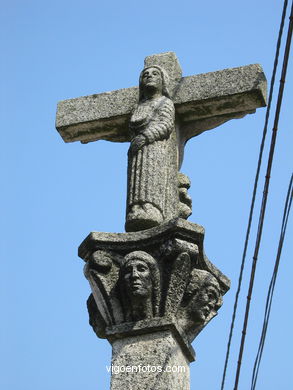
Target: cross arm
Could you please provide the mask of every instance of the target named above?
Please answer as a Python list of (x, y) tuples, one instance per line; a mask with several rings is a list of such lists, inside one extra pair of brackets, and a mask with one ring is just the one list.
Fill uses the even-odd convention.
[(138, 100), (138, 87), (123, 89), (66, 100), (59, 102), (57, 108), (56, 123), (56, 127), (65, 142), (70, 142), (79, 141), (85, 143), (102, 139), (117, 142), (123, 142), (130, 141), (130, 136), (128, 126), (130, 115)]
[(247, 114), (254, 113), (257, 108), (266, 106), (266, 96), (267, 82), (261, 66), (258, 64), (251, 65), (202, 74), (183, 78), (179, 85), (175, 100), (176, 112), (180, 122), (181, 141), (185, 142), (192, 137), (218, 126), (231, 119), (241, 118)]
[[(177, 119), (180, 123), (182, 142), (205, 131), (220, 125), (230, 119), (239, 118), (249, 113), (253, 113), (258, 108), (266, 105), (266, 80), (260, 64), (251, 65), (192, 76), (182, 78), (177, 87), (173, 98), (176, 110)], [(65, 142), (81, 141), (85, 143), (102, 139), (117, 142), (123, 142), (130, 141), (130, 135), (128, 129), (128, 121), (138, 99), (138, 88), (134, 87), (62, 101), (58, 104), (56, 120), (56, 127)]]

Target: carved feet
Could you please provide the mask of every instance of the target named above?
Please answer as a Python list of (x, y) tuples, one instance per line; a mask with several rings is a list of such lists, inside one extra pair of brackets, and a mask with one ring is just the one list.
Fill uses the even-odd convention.
[[(164, 216), (161, 210), (151, 203), (144, 203), (131, 205), (126, 217), (125, 230), (128, 232), (134, 232), (144, 230), (158, 226), (164, 222)], [(178, 199), (177, 216), (181, 218), (187, 219), (192, 213), (192, 200), (188, 193), (191, 184), (189, 178), (185, 174), (178, 172)]]
[(151, 228), (157, 226), (163, 222), (163, 216), (160, 210), (150, 203), (145, 203), (141, 205), (133, 205), (130, 211), (127, 216), (125, 227), (126, 232), (131, 232), (143, 230)]

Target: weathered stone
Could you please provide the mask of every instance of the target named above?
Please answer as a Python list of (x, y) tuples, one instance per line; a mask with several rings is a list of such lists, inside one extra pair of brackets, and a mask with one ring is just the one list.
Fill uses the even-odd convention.
[(192, 200), (188, 193), (188, 189), (190, 188), (191, 182), (190, 184), (190, 179), (184, 174), (180, 172), (179, 171), (178, 177), (178, 181), (179, 203), (179, 217), (186, 219), (192, 214)]
[[(266, 103), (266, 80), (260, 64), (251, 65), (192, 76), (183, 77), (173, 98), (178, 119), (184, 122), (184, 127), (181, 131), (182, 135), (182, 142), (207, 130), (214, 128), (231, 119), (238, 118), (254, 112), (256, 108), (263, 107)], [(138, 87), (134, 87), (79, 98), (66, 100), (59, 102), (57, 110), (56, 127), (65, 142), (81, 141), (85, 143), (102, 139), (117, 142), (128, 142), (131, 138), (128, 125), (131, 114), (138, 100)]]
[(145, 66), (139, 77), (139, 95), (133, 88), (61, 102), (58, 107), (56, 125), (58, 130), (66, 142), (77, 140), (87, 142), (102, 139), (113, 141), (131, 141), (128, 157), (127, 203), (125, 229), (128, 232), (148, 229), (177, 217), (188, 218), (191, 214), (191, 199), (188, 194), (186, 185), (182, 181), (183, 176), (178, 175), (183, 158), (185, 143), (191, 138), (205, 131), (216, 127), (230, 119), (242, 117), (247, 114), (254, 112), (256, 108), (265, 105), (265, 95), (266, 81), (260, 66), (255, 65), (182, 78), (182, 72), (175, 53), (170, 52), (146, 57)]
[[(112, 251), (121, 255), (124, 256), (128, 253), (139, 249), (147, 252), (156, 254), (164, 241), (165, 243), (167, 239), (172, 240), (183, 240), (197, 245), (199, 249), (199, 260), (201, 264), (205, 263), (203, 250), (204, 228), (197, 224), (181, 219), (174, 219), (156, 227), (142, 231), (125, 233), (115, 233), (91, 232), (80, 245), (78, 250), (78, 254), (84, 261), (88, 262), (95, 251), (102, 250), (109, 252)], [(166, 252), (168, 251), (167, 244), (166, 245)], [(224, 285), (227, 280), (223, 280)]]
[(90, 316), (90, 321), (95, 325), (92, 325), (97, 334), (103, 334), (103, 327), (122, 322), (124, 318), (120, 302), (118, 297), (119, 293), (114, 287), (118, 281), (120, 269), (123, 259), (119, 254), (101, 250), (97, 251), (93, 252), (85, 267), (84, 271), (85, 275), (89, 282), (92, 289), (92, 293), (97, 306), (95, 306), (93, 300), (89, 297), (88, 304), (88, 308)]
[(135, 231), (147, 229), (158, 225), (164, 221), (169, 220), (179, 215), (178, 174), (177, 141), (175, 126), (175, 113), (174, 104), (170, 98), (169, 85), (169, 76), (163, 68), (157, 65), (152, 65), (144, 68), (140, 75), (139, 82), (139, 101), (130, 119), (129, 126), (132, 135), (128, 155), (128, 173), (126, 221), (125, 231)]
[(113, 371), (117, 368), (127, 372), (120, 372), (116, 374), (112, 374), (111, 381), (111, 390), (131, 389), (148, 390), (168, 390), (173, 389), (190, 390), (189, 378), (190, 376), (189, 363), (173, 335), (171, 331), (164, 330), (155, 333), (145, 334), (137, 336), (124, 337), (113, 342), (112, 347), (112, 363)]
[[(90, 297), (88, 301), (88, 307), (90, 318), (90, 323), (98, 337), (115, 337), (115, 333), (134, 331), (136, 322), (140, 323), (139, 329), (145, 332), (156, 330), (163, 330), (166, 323), (176, 326), (177, 322), (184, 336), (189, 344), (216, 314), (222, 303), (222, 295), (229, 289), (229, 280), (208, 261), (203, 251), (203, 229), (197, 225), (179, 219), (145, 231), (120, 234), (91, 233), (81, 246), (79, 253), (86, 260), (85, 274), (90, 283), (94, 300)], [(140, 251), (132, 250), (140, 247)]]
[(194, 361), (196, 357), (195, 352), (188, 339), (179, 325), (178, 321), (173, 317), (166, 317), (164, 318), (160, 317), (156, 318), (138, 321), (137, 322), (125, 323), (106, 328), (105, 333), (107, 339), (112, 343), (116, 340), (126, 337), (136, 336), (145, 334), (149, 334), (167, 330), (170, 331), (177, 342), (180, 346), (183, 353), (190, 363)]
[(222, 294), (220, 286), (215, 277), (211, 275), (211, 273), (204, 270), (194, 268), (191, 273), (187, 286), (185, 289), (183, 299), (178, 311), (178, 322), (187, 336), (189, 342), (192, 342), (193, 340), (203, 328), (213, 317), (217, 315), (217, 311), (222, 305)]
[(169, 85), (169, 91), (172, 98), (178, 88), (178, 84), (181, 80), (182, 76), (182, 72), (181, 67), (177, 58), (176, 54), (172, 52), (163, 53), (149, 56), (147, 56), (144, 61), (144, 67), (148, 67), (150, 66), (157, 65), (161, 67), (166, 71), (170, 78)]
[(91, 232), (81, 244), (78, 250), (78, 256), (87, 262), (95, 251), (99, 250), (112, 251), (121, 255), (119, 256), (124, 256), (128, 253), (138, 249), (154, 254), (154, 258), (158, 254), (158, 250), (164, 242), (166, 253), (168, 250), (168, 242), (175, 240), (183, 240), (189, 243), (197, 245), (199, 251), (198, 260), (199, 267), (212, 273), (219, 281), (223, 289), (228, 289), (229, 283), (229, 279), (220, 272), (208, 259), (205, 255), (203, 246), (204, 236), (204, 228), (200, 225), (179, 218), (167, 222), (159, 226), (144, 231), (125, 233), (115, 233)]
[(129, 127), (128, 127), (130, 116), (138, 100), (138, 88), (130, 88), (98, 94), (72, 99), (62, 101), (58, 103), (56, 122), (56, 127), (65, 142), (69, 142), (80, 141), (85, 143), (102, 139), (117, 142), (121, 142), (130, 141)]
[(188, 189), (190, 188), (191, 184), (190, 180), (188, 176), (184, 174), (179, 172), (178, 177), (180, 187)]
[(137, 321), (145, 319), (150, 319), (159, 315), (160, 308), (161, 288), (160, 272), (158, 263), (151, 255), (143, 251), (134, 251), (125, 256), (125, 258), (120, 270), (120, 278), (118, 282), (119, 284), (120, 295), (125, 314), (125, 320), (129, 322), (132, 321)]

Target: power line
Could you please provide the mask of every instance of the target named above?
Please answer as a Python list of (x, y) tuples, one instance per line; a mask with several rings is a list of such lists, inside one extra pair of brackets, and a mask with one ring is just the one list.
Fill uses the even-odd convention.
[(225, 389), (224, 388), (226, 375), (230, 352), (230, 349), (232, 340), (235, 321), (237, 310), (239, 296), (241, 288), (244, 268), (245, 264), (246, 256), (250, 233), (255, 202), (262, 159), (269, 119), (272, 99), (277, 68), (282, 37), (283, 30), (285, 21), (286, 12), (288, 0), (285, 0), (284, 2), (280, 26), (279, 30), (275, 56), (270, 88), (268, 103), (265, 120), (262, 139), (260, 147), (259, 157), (257, 167), (250, 210), (247, 229), (242, 258), (238, 282), (237, 292), (236, 292), (234, 305), (227, 347), (224, 367), (221, 386), (221, 390)]
[(261, 335), (257, 355), (255, 361), (253, 370), (252, 379), (251, 390), (255, 390), (258, 374), (263, 352), (270, 315), (273, 296), (279, 267), (282, 250), (286, 232), (287, 224), (290, 212), (293, 196), (293, 175), (292, 173), (287, 193), (284, 210), (280, 235), (278, 249), (276, 257), (275, 264), (272, 277), (270, 283), (267, 296), (265, 310), (262, 332)]
[(280, 113), (282, 102), (284, 89), (291, 44), (293, 24), (293, 3), (292, 1), (290, 18), (285, 49), (280, 83), (275, 116), (268, 160), (261, 208), (259, 217), (259, 221), (252, 266), (249, 286), (245, 313), (243, 325), (242, 335), (238, 358), (237, 368), (234, 387), (234, 390), (237, 390), (240, 376), (242, 359), (243, 354), (250, 307), (255, 275), (258, 256), (261, 240), (268, 194), (270, 178), (276, 142)]

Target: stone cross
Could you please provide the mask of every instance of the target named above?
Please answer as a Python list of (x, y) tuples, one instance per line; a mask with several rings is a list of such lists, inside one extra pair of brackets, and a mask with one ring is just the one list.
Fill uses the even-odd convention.
[[(191, 200), (187, 192), (190, 183), (186, 175), (178, 174), (183, 158), (184, 146), (189, 139), (218, 126), (231, 119), (239, 118), (254, 112), (257, 108), (265, 105), (266, 81), (260, 65), (252, 65), (193, 76), (184, 77), (175, 53), (169, 52), (150, 56), (145, 58), (145, 69), (153, 69), (154, 74), (160, 72), (165, 91), (161, 92), (162, 98), (146, 98), (141, 91), (143, 79), (140, 80), (140, 86), (63, 101), (58, 104), (56, 126), (65, 142), (79, 141), (85, 143), (102, 139), (117, 142), (132, 141), (128, 163), (128, 189), (125, 231), (137, 231), (156, 226), (175, 217), (187, 218), (191, 213)], [(147, 71), (145, 77), (156, 77)], [(139, 108), (135, 110), (139, 100)], [(146, 125), (139, 123), (145, 121)]]
[[(266, 81), (260, 65), (253, 65), (194, 76), (182, 77), (181, 69), (174, 52), (145, 57), (145, 66), (140, 75), (139, 88), (129, 88), (60, 102), (58, 106), (56, 126), (65, 142), (81, 141), (85, 143), (103, 139), (116, 142), (131, 142), (128, 154), (128, 188), (125, 233), (111, 233), (91, 232), (79, 247), (79, 255), (86, 263), (84, 272), (92, 291), (87, 303), (91, 325), (98, 337), (108, 339), (112, 346), (112, 362), (114, 370), (111, 381), (111, 390), (131, 389), (152, 390), (189, 389), (189, 363), (195, 360), (195, 353), (190, 343), (216, 314), (222, 303), (222, 297), (229, 290), (230, 280), (208, 260), (204, 250), (204, 230), (202, 226), (186, 221), (191, 212), (191, 199), (187, 192), (190, 185), (189, 178), (179, 171), (183, 157), (184, 145), (191, 138), (216, 127), (231, 119), (240, 118), (265, 105)], [(181, 371), (172, 370), (180, 365)]]
[[(180, 143), (182, 148), (189, 139), (226, 122), (231, 119), (240, 118), (248, 114), (254, 113), (256, 109), (266, 105), (266, 79), (260, 65), (256, 64), (191, 76), (182, 77), (182, 71), (176, 56), (174, 52), (170, 52), (145, 57), (145, 66), (160, 65), (169, 73), (173, 89), (172, 93), (178, 122), (180, 122)], [(124, 89), (72, 99), (62, 101), (58, 104), (56, 120), (56, 127), (65, 142), (79, 141), (85, 143), (100, 140), (106, 140), (116, 142), (125, 142), (130, 141), (129, 122), (130, 116), (138, 100), (138, 87)]]

